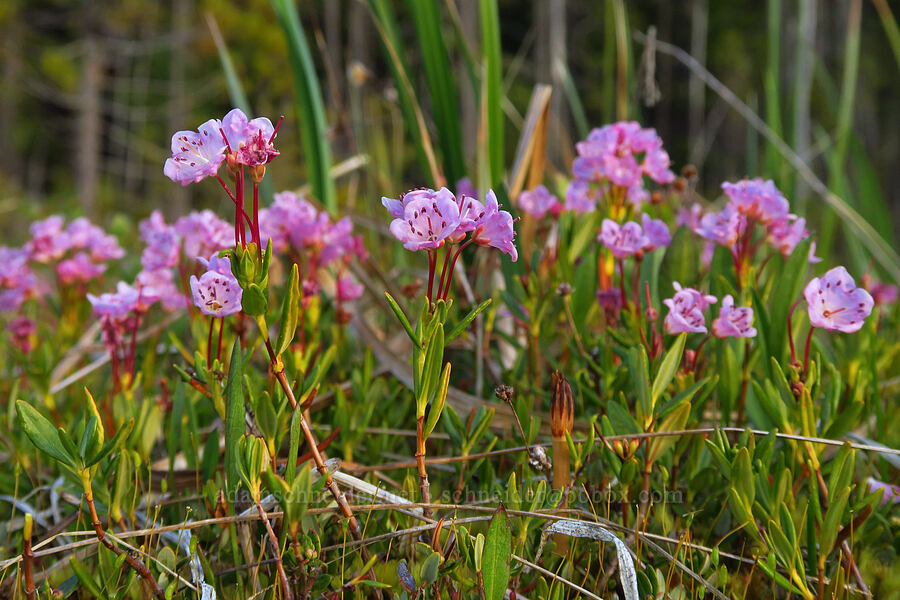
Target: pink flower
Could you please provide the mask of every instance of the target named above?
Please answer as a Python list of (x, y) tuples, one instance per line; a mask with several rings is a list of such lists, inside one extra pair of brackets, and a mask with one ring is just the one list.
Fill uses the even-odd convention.
[(551, 194), (547, 188), (543, 185), (539, 185), (532, 191), (522, 191), (518, 200), (518, 207), (524, 212), (538, 219), (542, 218), (549, 212), (553, 216), (557, 216), (561, 210), (561, 206), (555, 196)]
[(53, 215), (43, 220), (32, 223), (30, 230), (33, 238), (24, 246), (32, 260), (41, 263), (46, 263), (61, 258), (71, 246), (71, 239), (64, 229), (64, 220), (61, 216)]
[(515, 231), (513, 226), (514, 220), (509, 212), (501, 210), (495, 194), (493, 190), (489, 190), (486, 195), (484, 210), (474, 218), (475, 225), (472, 235), (472, 239), (476, 244), (495, 247), (504, 253), (510, 255), (513, 262), (517, 261), (517, 250), (514, 244)]
[(460, 197), (464, 196), (469, 198), (478, 199), (478, 194), (477, 190), (468, 177), (464, 177), (458, 181), (456, 185), (456, 195)]
[(665, 184), (674, 180), (675, 176), (669, 168), (670, 162), (669, 156), (662, 147), (662, 141), (653, 129), (642, 129), (637, 122), (620, 122), (592, 130), (587, 139), (575, 145), (578, 155), (573, 164), (573, 171), (577, 178), (600, 183), (608, 181), (616, 185), (628, 188), (640, 184), (642, 176), (646, 175), (658, 183)]
[(207, 256), (213, 253), (233, 246), (233, 238), (234, 229), (232, 225), (220, 219), (216, 214), (209, 210), (205, 210), (201, 212), (193, 212), (186, 216), (178, 219), (174, 226), (175, 232), (182, 238), (184, 253), (189, 256)]
[(141, 289), (141, 303), (160, 301), (164, 309), (170, 312), (177, 309), (186, 307), (187, 301), (185, 297), (175, 284), (172, 269), (143, 270), (137, 275), (135, 285)]
[(712, 328), (714, 335), (720, 338), (734, 337), (745, 338), (755, 337), (758, 331), (752, 327), (753, 317), (753, 309), (746, 306), (735, 307), (732, 295), (726, 295), (722, 301), (719, 317), (713, 321)]
[(358, 283), (352, 275), (346, 274), (338, 278), (336, 285), (336, 297), (339, 302), (345, 302), (352, 301), (358, 298), (362, 295), (364, 289), (362, 284)]
[(236, 108), (224, 116), (221, 126), (231, 152), (236, 153), (236, 161), (240, 164), (251, 166), (264, 165), (280, 153), (270, 143), (275, 134), (275, 129), (270, 120), (264, 117), (258, 117), (249, 121), (244, 112)]
[(593, 212), (596, 208), (596, 193), (592, 190), (590, 185), (587, 181), (580, 179), (574, 179), (568, 184), (566, 192), (564, 209), (578, 213)]
[(766, 225), (774, 221), (787, 218), (790, 204), (775, 186), (773, 181), (755, 178), (742, 180), (735, 183), (723, 183), (722, 187), (730, 202), (740, 213), (750, 218), (754, 218)]
[(870, 278), (864, 277), (863, 282), (869, 290), (876, 305), (883, 305), (892, 304), (896, 302), (898, 298), (898, 286), (876, 281), (871, 281)]
[(20, 287), (25, 280), (29, 280), (33, 277), (33, 273), (28, 264), (29, 257), (27, 251), (23, 249), (0, 246), (0, 287), (11, 288)]
[(649, 150), (646, 153), (642, 165), (643, 172), (658, 183), (663, 184), (671, 183), (675, 179), (675, 175), (670, 169), (671, 161), (667, 152), (661, 148), (661, 140), (659, 140), (660, 146)]
[(190, 286), (194, 303), (204, 314), (215, 317), (223, 317), (241, 311), (242, 288), (234, 278), (214, 271), (206, 271), (199, 279), (192, 274), (190, 281)]
[(208, 260), (202, 257), (196, 257), (195, 260), (202, 264), (205, 269), (233, 279), (235, 278), (232, 271), (229, 257), (225, 256), (220, 256), (219, 253), (213, 253)]
[(352, 235), (353, 224), (349, 217), (344, 217), (337, 222), (327, 227), (322, 235), (321, 240), (323, 246), (320, 252), (319, 257), (320, 264), (323, 266), (341, 258), (352, 251), (354, 247), (354, 238)]
[(664, 321), (665, 331), (669, 334), (675, 334), (686, 332), (706, 333), (705, 320), (703, 313), (709, 305), (716, 302), (716, 297), (704, 294), (692, 288), (683, 288), (678, 282), (674, 282), (676, 293), (673, 298), (662, 301), (670, 310)]
[(165, 161), (164, 174), (172, 180), (180, 183), (184, 186), (194, 182), (199, 182), (207, 177), (215, 175), (225, 158), (226, 145), (221, 133), (222, 123), (215, 119), (210, 119), (199, 127), (198, 132), (190, 131), (178, 131), (173, 135), (171, 144), (172, 156)]
[(56, 271), (59, 276), (60, 280), (63, 284), (71, 284), (77, 282), (85, 283), (101, 276), (106, 270), (108, 266), (101, 264), (96, 264), (90, 260), (89, 256), (83, 252), (79, 252), (72, 258), (61, 261), (56, 267)]
[(699, 227), (694, 230), (697, 234), (706, 239), (727, 247), (731, 248), (746, 229), (746, 218), (729, 204), (721, 211), (717, 213), (707, 213), (701, 218)]
[[(440, 248), (460, 224), (459, 206), (452, 193), (443, 194), (443, 187), (440, 193), (435, 193), (431, 190), (419, 190), (420, 194), (413, 192), (405, 196), (413, 195), (412, 200), (405, 197), (400, 201), (403, 206), (403, 216), (395, 218), (390, 225), (390, 233), (403, 243), (405, 248), (413, 251), (423, 249)], [(393, 215), (396, 210), (396, 204), (384, 204)]]
[(165, 229), (148, 231), (144, 239), (147, 244), (141, 255), (141, 263), (144, 268), (150, 270), (172, 267), (178, 264), (182, 242), (172, 226)]
[(170, 227), (166, 222), (161, 212), (158, 209), (153, 211), (149, 217), (139, 222), (138, 226), (140, 234), (140, 238), (146, 242), (148, 241), (149, 235), (153, 232), (165, 231)]
[(672, 239), (668, 227), (662, 220), (652, 219), (645, 213), (642, 216), (642, 225), (643, 231), (648, 240), (648, 242), (643, 249), (648, 252), (655, 250), (656, 248), (668, 246)]
[(853, 279), (844, 267), (840, 266), (829, 270), (823, 277), (811, 279), (804, 291), (804, 296), (808, 304), (808, 313), (812, 327), (851, 333), (858, 331), (862, 326), (866, 317), (871, 313), (874, 303), (872, 296), (865, 289), (856, 287)]
[(651, 242), (637, 223), (630, 221), (620, 225), (609, 219), (604, 219), (598, 240), (610, 249), (615, 258), (624, 258), (640, 251)]
[(8, 326), (11, 337), (11, 343), (23, 353), (28, 354), (32, 349), (32, 339), (36, 331), (36, 325), (34, 321), (23, 316), (21, 316), (10, 322)]
[(797, 244), (807, 238), (810, 234), (806, 227), (806, 220), (793, 214), (789, 214), (782, 218), (774, 220), (770, 223), (767, 229), (769, 242), (784, 256), (790, 256)]
[(118, 282), (116, 292), (112, 293), (105, 293), (98, 296), (87, 294), (87, 298), (92, 305), (94, 311), (98, 316), (105, 317), (112, 319), (118, 319), (123, 318), (138, 307), (140, 293), (138, 289), (121, 281)]

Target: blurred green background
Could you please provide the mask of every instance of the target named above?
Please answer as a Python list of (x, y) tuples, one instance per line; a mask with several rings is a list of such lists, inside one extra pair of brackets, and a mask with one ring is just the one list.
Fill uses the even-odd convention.
[[(900, 207), (900, 37), (887, 0), (687, 0), (683, 1), (547, 0), (536, 2), (498, 0), (503, 64), (505, 164), (510, 166), (532, 89), (539, 82), (554, 84), (548, 152), (554, 171), (567, 172), (575, 142), (590, 128), (625, 117), (659, 129), (677, 170), (689, 163), (699, 167), (698, 191), (713, 200), (722, 181), (755, 175), (773, 178), (829, 244), (834, 220), (776, 151), (693, 72), (664, 52), (647, 53), (636, 32), (647, 32), (688, 52), (757, 113), (892, 245)], [(0, 212), (5, 245), (22, 244), (28, 221), (51, 212), (88, 215), (108, 225), (120, 214), (139, 218), (160, 207), (170, 219), (190, 208), (221, 203), (218, 186), (201, 184), (178, 190), (161, 173), (172, 133), (222, 115), (233, 106), (213, 32), (220, 35), (255, 114), (287, 117), (281, 130), (279, 168), (270, 170), (276, 189), (302, 186), (307, 179), (292, 72), (285, 39), (269, 0), (229, 2), (205, 0), (111, 1), (5, 0), (0, 3)], [(319, 78), (334, 163), (357, 158), (357, 167), (338, 181), (338, 206), (367, 213), (366, 205), (412, 186), (433, 185), (406, 130), (389, 64), (370, 9), (378, 1), (300, 1), (297, 6)], [(478, 149), (479, 93), (470, 58), (480, 54), (479, 4), (473, 0), (437, 0), (441, 24), (456, 83), (451, 103), (458, 109), (467, 169), (474, 180)], [(411, 78), (434, 138), (437, 134), (411, 8), (420, 0), (388, 1), (395, 12)]]

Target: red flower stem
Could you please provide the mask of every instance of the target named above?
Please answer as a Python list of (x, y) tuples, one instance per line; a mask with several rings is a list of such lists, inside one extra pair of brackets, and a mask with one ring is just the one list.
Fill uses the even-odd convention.
[(429, 262), (429, 276), (427, 292), (427, 298), (430, 304), (431, 301), (435, 267), (436, 259), (434, 252), (431, 249), (427, 250), (428, 254)]
[(814, 331), (815, 327), (811, 326), (806, 341), (805, 346), (804, 363), (804, 367), (803, 371), (804, 375), (808, 372), (809, 360), (809, 355), (811, 339)]
[(800, 298), (792, 305), (789, 311), (787, 319), (787, 331), (789, 340), (791, 355), (791, 363), (793, 364), (797, 362), (796, 358), (796, 354), (792, 331), (792, 315), (794, 311), (799, 304), (803, 300)]
[(259, 185), (255, 180), (253, 183), (253, 216), (252, 231), (253, 241), (257, 244), (260, 260), (262, 257), (262, 252), (259, 225), (259, 200), (258, 195), (259, 189)]
[(439, 301), (442, 297), (442, 291), (444, 288), (445, 276), (446, 278), (448, 265), (450, 261), (450, 257), (452, 252), (452, 247), (448, 247), (445, 254), (445, 259), (442, 268), (437, 294), (437, 298)]
[(210, 322), (209, 327), (207, 349), (207, 368), (211, 368), (211, 354), (213, 334), (213, 330), (215, 319), (214, 317), (210, 317)]
[(223, 337), (224, 321), (224, 317), (220, 317), (220, 325), (218, 337), (217, 352), (217, 360), (221, 360), (222, 343)]
[[(236, 206), (237, 208), (238, 202), (237, 200), (231, 191), (217, 173), (215, 176), (229, 197)], [(244, 218), (249, 225), (251, 223), (251, 219), (249, 215), (244, 211), (242, 211)]]
[(245, 201), (244, 178), (243, 167), (242, 165), (236, 174), (236, 180), (238, 204), (238, 212), (236, 216), (236, 225), (238, 228), (240, 243), (242, 247), (246, 245), (246, 234), (244, 224), (239, 215), (245, 211)]
[(449, 293), (450, 287), (452, 280), (452, 275), (455, 269), (455, 266), (460, 255), (463, 249), (473, 242), (473, 239), (469, 239), (457, 249), (451, 261), (446, 285), (444, 291), (443, 299), (446, 300)]

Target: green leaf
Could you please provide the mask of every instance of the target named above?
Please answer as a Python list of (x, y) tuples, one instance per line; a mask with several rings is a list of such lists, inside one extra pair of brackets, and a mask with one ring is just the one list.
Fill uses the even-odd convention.
[(95, 455), (87, 459), (85, 463), (85, 467), (90, 467), (100, 462), (127, 440), (133, 429), (135, 424), (135, 419), (131, 418), (119, 428), (113, 437), (105, 443)]
[(642, 427), (646, 428), (652, 418), (652, 402), (649, 378), (649, 369), (646, 351), (642, 345), (631, 349), (628, 355), (628, 368), (631, 375), (634, 391), (637, 397), (637, 418), (638, 422)]
[(444, 341), (443, 324), (438, 323), (428, 343), (425, 354), (419, 386), (416, 390), (417, 408), (417, 417), (424, 415), (425, 408), (435, 391), (439, 383), (444, 350)]
[(239, 337), (235, 341), (232, 352), (228, 377), (224, 392), (226, 404), (225, 431), (225, 460), (226, 490), (229, 494), (236, 490), (240, 479), (238, 451), (238, 442), (245, 431), (245, 411), (243, 393), (243, 363)]
[(424, 428), (424, 437), (427, 439), (434, 429), (445, 406), (449, 382), (451, 367), (451, 363), (447, 362), (444, 367), (437, 391), (429, 409)]
[(686, 340), (687, 333), (682, 333), (677, 337), (675, 342), (671, 348), (667, 351), (660, 365), (659, 370), (653, 382), (651, 392), (651, 407), (655, 408), (656, 404), (661, 396), (668, 386), (675, 374), (681, 361)]
[(256, 283), (249, 283), (243, 291), (241, 302), (244, 313), (251, 316), (264, 316), (268, 309), (268, 297), (265, 291)]
[[(768, 313), (769, 317), (768, 329), (765, 333), (766, 337), (765, 343), (768, 350), (780, 363), (785, 360), (787, 344), (786, 336), (793, 333), (787, 331), (787, 321), (790, 308), (799, 297), (804, 284), (809, 262), (809, 251), (812, 240), (810, 238), (799, 243), (785, 263), (779, 274), (772, 294), (771, 309)], [(803, 311), (798, 309), (794, 314), (793, 324), (797, 324), (797, 318)]]
[[(656, 430), (660, 432), (668, 432), (679, 431), (684, 429), (690, 415), (691, 405), (689, 401), (683, 401), (676, 409), (659, 424)], [(680, 439), (674, 435), (656, 438), (649, 441), (647, 454), (648, 459), (651, 463), (675, 444)]]
[(288, 483), (293, 483), (295, 476), (302, 432), (301, 421), (303, 418), (302, 409), (298, 405), (294, 410), (292, 416), (290, 430), (290, 434), (289, 449), (285, 471), (285, 478)]
[(432, 552), (425, 560), (423, 564), (420, 578), (423, 585), (431, 585), (437, 580), (438, 572), (441, 560), (441, 555), (436, 552)]
[(501, 184), (504, 171), (504, 124), (502, 78), (502, 58), (497, 0), (480, 0), (480, 15), (484, 69), (483, 87), (484, 91), (483, 114), (485, 121), (489, 179), (490, 186), (494, 187)]
[(445, 345), (448, 344), (464, 331), (472, 321), (492, 303), (492, 299), (488, 298), (467, 314), (465, 318), (456, 325), (446, 337)]
[(281, 314), (281, 318), (276, 346), (275, 345), (276, 356), (280, 357), (283, 352), (289, 347), (294, 338), (300, 314), (300, 303), (299, 270), (297, 264), (293, 264), (289, 281), (284, 290), (284, 295), (282, 301)]
[(481, 561), (484, 596), (485, 600), (503, 600), (510, 576), (511, 540), (511, 533), (507, 513), (502, 503), (491, 519), (485, 539)]
[(309, 46), (297, 12), (296, 4), (290, 0), (270, 0), (277, 20), (283, 31), (287, 43), (298, 107), (299, 126), (303, 145), (305, 158), (308, 165), (308, 176), (314, 196), (320, 200), (330, 214), (337, 214), (337, 201), (334, 182), (331, 176), (331, 151), (328, 140), (324, 106), (316, 72)]
[(73, 468), (77, 465), (75, 456), (64, 447), (60, 439), (60, 434), (52, 424), (32, 406), (23, 400), (17, 400), (16, 407), (21, 426), (26, 435), (37, 448), (49, 456)]
[(735, 490), (748, 507), (752, 508), (755, 498), (755, 487), (749, 452), (745, 446), (739, 449), (732, 465), (731, 476), (732, 484)]
[(332, 345), (320, 358), (304, 383), (303, 393), (297, 398), (298, 404), (302, 406), (316, 390), (320, 384), (322, 379), (329, 369), (336, 355), (337, 347)]
[(404, 312), (394, 298), (386, 290), (384, 294), (391, 308), (397, 317), (413, 344), (417, 346), (420, 344), (418, 335), (416, 334)]
[(102, 591), (101, 587), (96, 581), (91, 573), (78, 558), (74, 556), (69, 556), (69, 565), (80, 583), (84, 586), (85, 590), (91, 596), (95, 598), (102, 598), (106, 596)]

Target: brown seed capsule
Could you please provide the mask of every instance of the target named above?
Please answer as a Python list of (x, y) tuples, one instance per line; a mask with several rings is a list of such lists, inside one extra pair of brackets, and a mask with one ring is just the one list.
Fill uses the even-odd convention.
[(660, 205), (663, 201), (663, 195), (658, 191), (654, 191), (651, 195), (651, 204), (656, 205)]
[(510, 386), (505, 384), (497, 387), (494, 392), (496, 397), (500, 400), (506, 403), (511, 403), (513, 398), (514, 393), (514, 389)]
[(687, 182), (684, 178), (680, 177), (674, 180), (672, 184), (674, 190), (679, 193), (683, 192), (687, 187)]
[(401, 288), (401, 293), (406, 297), (410, 299), (414, 298), (418, 295), (419, 291), (422, 287), (422, 279), (418, 278), (413, 281), (409, 283), (404, 284)]
[(688, 164), (682, 168), (682, 176), (688, 179), (692, 179), (698, 175), (698, 170), (694, 165)]
[(552, 390), (550, 411), (551, 421), (551, 433), (554, 438), (565, 438), (565, 434), (572, 431), (574, 422), (574, 402), (572, 389), (564, 376), (557, 370), (552, 373)]

